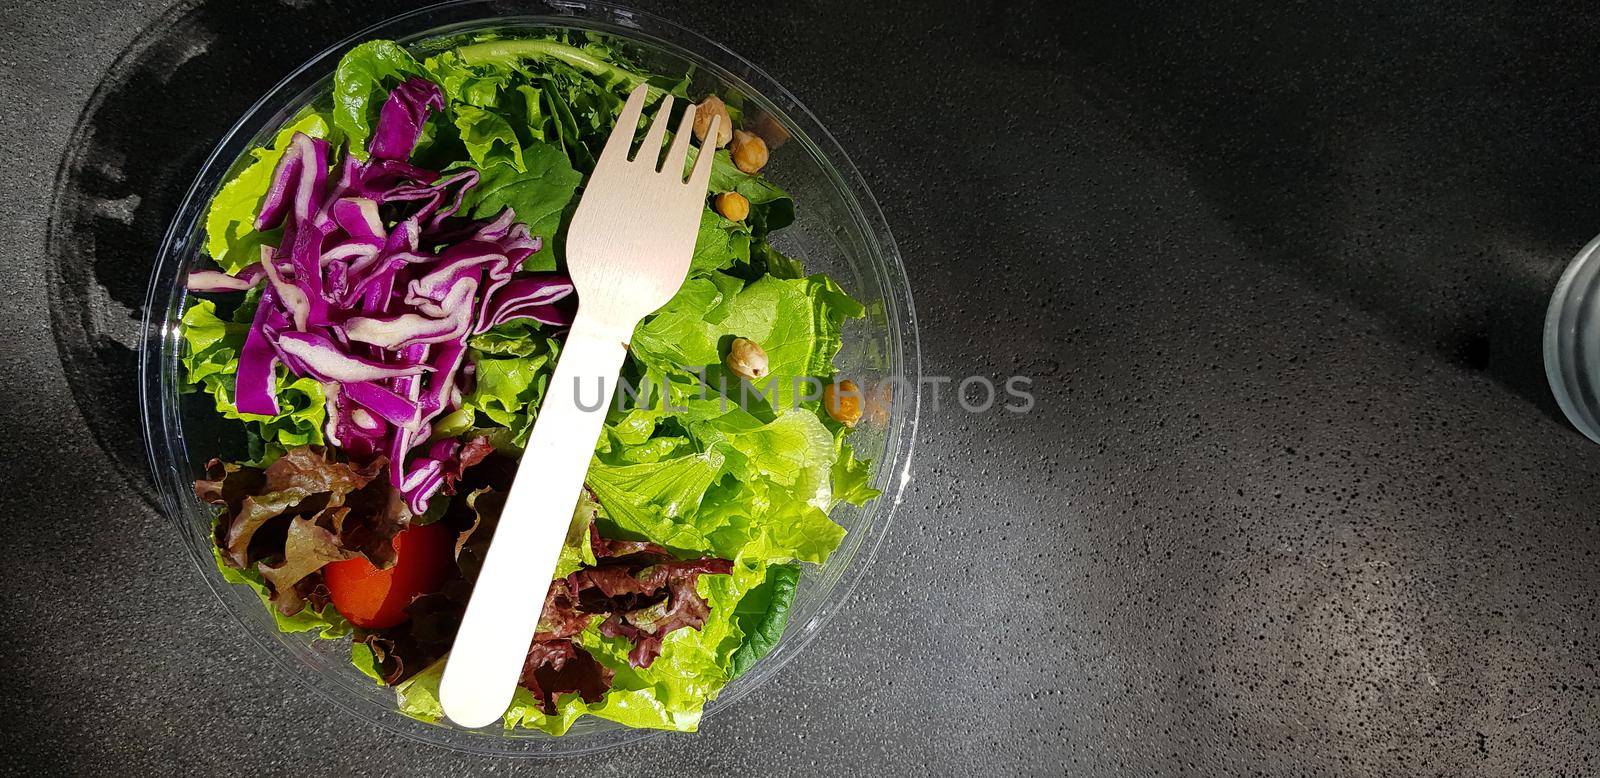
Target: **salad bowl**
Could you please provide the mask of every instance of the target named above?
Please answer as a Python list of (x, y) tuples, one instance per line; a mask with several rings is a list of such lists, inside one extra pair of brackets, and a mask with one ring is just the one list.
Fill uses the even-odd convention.
[(422, 57), (483, 36), (595, 35), (622, 42), (654, 72), (687, 75), (693, 92), (738, 95), (746, 115), (760, 114), (779, 131), (766, 172), (788, 190), (796, 203), (794, 223), (771, 240), (776, 248), (837, 280), (865, 309), (865, 316), (847, 322), (835, 366), (864, 385), (883, 388), (850, 437), (856, 453), (873, 464), (872, 485), (881, 495), (861, 506), (840, 503), (829, 515), (847, 534), (825, 564), (805, 566), (781, 640), (748, 671), (734, 679), (705, 708), (707, 714), (729, 705), (771, 680), (821, 629), (870, 566), (905, 487), (917, 421), (920, 372), (916, 321), (904, 269), (884, 219), (856, 169), (824, 128), (797, 99), (758, 68), (694, 32), (656, 16), (604, 3), (459, 0), (413, 11), (361, 31), (309, 60), (261, 98), (217, 144), (185, 197), (162, 244), (149, 287), (140, 366), (144, 421), (150, 460), (163, 506), (208, 584), (253, 640), (293, 675), (342, 708), (378, 726), (417, 740), (476, 753), (527, 756), (591, 753), (659, 734), (662, 730), (632, 729), (600, 718), (583, 717), (562, 737), (515, 728), (472, 730), (409, 718), (397, 710), (394, 691), (376, 684), (349, 662), (349, 642), (281, 632), (252, 590), (222, 581), (212, 552), (212, 510), (195, 496), (192, 485), (211, 458), (233, 446), (204, 401), (183, 392), (181, 318), (190, 299), (183, 279), (204, 264), (206, 208), (242, 155), (266, 142), (303, 110), (329, 98), (333, 68), (343, 53), (366, 40), (392, 39)]

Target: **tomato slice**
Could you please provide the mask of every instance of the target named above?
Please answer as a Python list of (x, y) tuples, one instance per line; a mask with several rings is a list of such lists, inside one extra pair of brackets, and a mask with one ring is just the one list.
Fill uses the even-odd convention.
[(451, 565), (454, 533), (438, 523), (411, 527), (397, 534), (393, 541), (396, 554), (395, 564), (387, 569), (378, 569), (363, 557), (332, 563), (321, 569), (335, 609), (354, 625), (368, 629), (381, 629), (396, 626), (409, 618), (404, 608), (418, 596), (436, 591), (445, 581)]

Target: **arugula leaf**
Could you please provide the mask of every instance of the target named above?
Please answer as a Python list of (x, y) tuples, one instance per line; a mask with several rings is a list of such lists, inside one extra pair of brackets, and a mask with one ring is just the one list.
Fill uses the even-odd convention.
[(800, 260), (785, 255), (766, 241), (760, 241), (752, 248), (750, 261), (752, 266), (752, 270), (758, 278), (761, 274), (769, 274), (780, 279), (798, 279), (806, 276)]
[(273, 173), (296, 132), (302, 132), (314, 138), (328, 138), (331, 130), (327, 119), (318, 114), (311, 113), (285, 125), (268, 145), (250, 150), (236, 171), (220, 189), (209, 204), (205, 221), (207, 254), (226, 272), (231, 274), (260, 260), (260, 249), (272, 236), (255, 231), (255, 223), (261, 202), (270, 187)]
[(348, 144), (348, 151), (363, 160), (366, 156), (367, 142), (380, 109), (390, 90), (399, 83), (412, 76), (429, 77), (428, 73), (415, 58), (395, 42), (386, 40), (375, 40), (360, 45), (345, 54), (336, 68), (333, 81), (333, 126), (342, 133)]
[(530, 59), (554, 60), (584, 71), (614, 91), (626, 91), (646, 80), (644, 76), (615, 65), (602, 55), (549, 39), (514, 39), (484, 42), (462, 47), (455, 51), (464, 63), (470, 65), (494, 64), (507, 65)]
[(529, 139), (535, 141), (547, 141), (551, 139), (546, 127), (550, 117), (542, 107), (542, 96), (539, 89), (531, 85), (521, 84), (516, 87), (516, 91), (521, 98), (521, 104), (525, 124), (524, 131), (529, 135)]
[(731, 657), (729, 679), (736, 678), (744, 673), (777, 645), (786, 627), (789, 609), (796, 592), (801, 570), (795, 563), (770, 566), (763, 583), (752, 589), (739, 600), (734, 616), (745, 639)]
[(478, 185), (468, 192), (463, 204), (463, 211), (473, 218), (493, 218), (506, 208), (511, 208), (519, 221), (528, 224), (531, 234), (543, 238), (544, 246), (524, 262), (523, 269), (531, 271), (548, 271), (556, 269), (563, 234), (562, 227), (576, 204), (575, 193), (583, 177), (574, 170), (562, 150), (549, 144), (535, 142), (520, 149), (521, 168), (508, 164), (498, 164), (480, 171), (482, 176)]
[(563, 152), (569, 156), (574, 166), (585, 171), (591, 171), (598, 154), (584, 142), (584, 137), (594, 130), (588, 127), (580, 127), (569, 102), (583, 93), (585, 87), (566, 85), (552, 77), (540, 80), (540, 94), (543, 100), (543, 109), (550, 115), (550, 125), (547, 135), (551, 142), (560, 146)]
[(477, 167), (481, 170), (498, 165), (507, 165), (519, 173), (525, 172), (522, 148), (509, 122), (497, 113), (472, 105), (457, 105), (454, 111), (454, 124), (460, 134), (460, 139)]

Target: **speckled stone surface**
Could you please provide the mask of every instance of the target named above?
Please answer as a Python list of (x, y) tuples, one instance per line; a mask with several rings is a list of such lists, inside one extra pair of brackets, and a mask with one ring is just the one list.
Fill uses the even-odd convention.
[[(1565, 261), (1600, 228), (1600, 59), (1592, 55), (1600, 20), (1590, 4), (1354, 3), (1339, 11), (1276, 2), (999, 4), (648, 3), (763, 65), (821, 116), (861, 167), (902, 245), (922, 322), (926, 373), (1035, 376), (1037, 402), (1030, 415), (961, 413), (947, 392), (924, 416), (912, 487), (877, 565), (825, 633), (769, 687), (706, 721), (703, 731), (566, 763), (493, 761), (415, 745), (348, 717), (297, 685), (244, 637), (206, 590), (165, 521), (145, 502), (130, 356), (149, 249), (204, 152), (255, 94), (314, 51), (403, 3), (251, 2), (66, 1), (0, 4), (10, 38), (0, 56), (0, 429), (4, 430), (0, 645), (0, 769), (54, 773), (557, 774), (1073, 774), (1580, 775), (1599, 771), (1599, 449), (1565, 425), (1544, 387), (1538, 344), (1544, 303)], [(81, 183), (100, 215), (47, 243), (53, 178), (78, 142), (124, 154)], [(147, 30), (182, 23), (193, 49), (101, 91), (88, 136), (71, 134), (118, 55)]]

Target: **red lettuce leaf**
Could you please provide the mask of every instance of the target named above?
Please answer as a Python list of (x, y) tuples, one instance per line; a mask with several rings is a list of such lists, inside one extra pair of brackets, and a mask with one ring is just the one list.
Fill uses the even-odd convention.
[[(697, 591), (696, 584), (701, 574), (726, 574), (732, 571), (732, 562), (726, 559), (704, 558), (703, 559), (664, 563), (637, 572), (633, 577), (639, 588), (652, 593), (657, 598), (653, 603), (624, 610), (620, 607), (603, 622), (600, 629), (602, 634), (609, 637), (622, 637), (635, 643), (629, 654), (629, 663), (636, 667), (648, 667), (660, 653), (663, 636), (683, 627), (701, 628), (709, 614), (709, 607)], [(619, 607), (627, 600), (617, 599)]]
[[(327, 563), (364, 555), (381, 566), (393, 560), (392, 538), (410, 519), (392, 508), (402, 497), (388, 484), (386, 464), (381, 458), (358, 466), (337, 460), (329, 449), (303, 447), (291, 450), (265, 470), (213, 462), (207, 477), (196, 482), (196, 494), (221, 508), (216, 539), (229, 565), (255, 567), (271, 587), (273, 604), (288, 615), (311, 603), (319, 607), (327, 601), (319, 570)], [(590, 703), (602, 699), (613, 674), (572, 640), (600, 618), (602, 634), (631, 640), (630, 664), (649, 666), (661, 652), (662, 639), (676, 628), (702, 628), (710, 609), (695, 587), (700, 574), (729, 574), (732, 562), (715, 558), (677, 560), (667, 549), (649, 542), (605, 538), (590, 524), (588, 541), (597, 562), (551, 583), (521, 681), (549, 711), (560, 694), (579, 693)], [(447, 490), (468, 495), (453, 501), (439, 520), (456, 532), (456, 571), (439, 591), (416, 598), (407, 608), (410, 619), (386, 630), (358, 630), (355, 639), (369, 648), (383, 682), (398, 685), (447, 654), (505, 503), (505, 493), (515, 474), (516, 461), (496, 454), (486, 439), (478, 438), (439, 451)]]
[(292, 449), (264, 469), (212, 461), (206, 478), (195, 481), (197, 497), (220, 508), (214, 537), (225, 564), (238, 569), (257, 569), (268, 584), (273, 604), (286, 616), (296, 613), (321, 584), (315, 573), (326, 563), (362, 556), (381, 568), (393, 563), (393, 537), (407, 525), (408, 517), (391, 510), (391, 493), (382, 459), (358, 465), (338, 460), (331, 449), (309, 446)]
[(556, 714), (556, 698), (563, 693), (579, 693), (587, 703), (600, 702), (610, 687), (615, 672), (602, 665), (590, 654), (569, 640), (535, 641), (530, 647), (519, 684), (530, 691), (540, 701), (545, 714)]
[[(318, 520), (298, 517), (291, 521), (286, 535), (282, 562), (276, 565), (257, 564), (258, 571), (273, 589), (273, 600), (287, 616), (297, 611), (304, 605), (304, 598), (297, 588), (301, 582), (327, 564), (353, 558), (359, 554), (343, 545), (338, 535), (319, 524)], [(349, 509), (337, 508), (319, 514), (318, 518), (334, 512), (347, 514)]]

